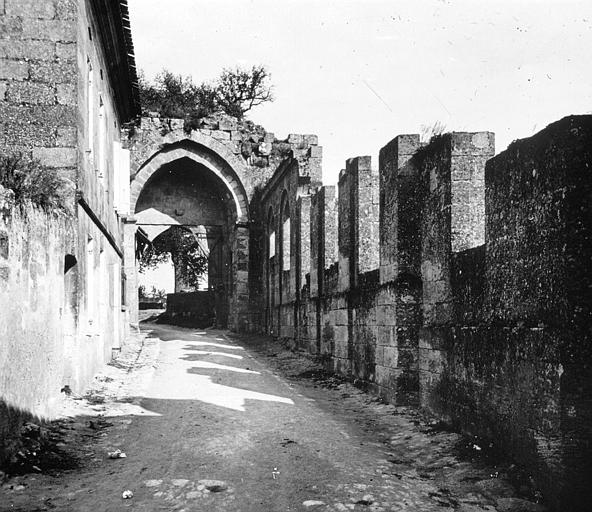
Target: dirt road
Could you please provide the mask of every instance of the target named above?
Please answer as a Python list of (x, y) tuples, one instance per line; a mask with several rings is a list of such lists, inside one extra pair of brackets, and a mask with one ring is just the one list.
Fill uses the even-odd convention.
[[(294, 355), (270, 343), (254, 338), (231, 338), (219, 331), (203, 331), (145, 324), (143, 333), (103, 375), (99, 376), (85, 400), (67, 399), (75, 414), (68, 424), (83, 464), (75, 470), (24, 476), (9, 480), (0, 490), (0, 510), (93, 512), (126, 510), (151, 511), (236, 511), (251, 512), (385, 510), (440, 511), (444, 506), (465, 512), (543, 510), (542, 506), (517, 498), (517, 491), (508, 483), (504, 467), (491, 467), (478, 457), (481, 447), (475, 447), (475, 458), (464, 457), (457, 447), (463, 443), (458, 435), (432, 429), (410, 411), (382, 404), (348, 384), (325, 377), (310, 360)], [(109, 459), (108, 452), (123, 450), (126, 458)], [(127, 489), (134, 495), (127, 500), (121, 496)], [(522, 488), (523, 495), (533, 490)]]

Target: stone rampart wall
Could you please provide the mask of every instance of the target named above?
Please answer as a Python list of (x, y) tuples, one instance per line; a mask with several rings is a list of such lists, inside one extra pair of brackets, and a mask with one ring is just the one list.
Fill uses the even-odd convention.
[(424, 146), (416, 135), (399, 135), (382, 149), (376, 179), (368, 157), (351, 158), (340, 175), (336, 202), (330, 186), (300, 192), (310, 198), (310, 211), (299, 217), (309, 219), (310, 248), (301, 255), (302, 242), (292, 247), (290, 268), (282, 272), (304, 274), (301, 262), (308, 262), (310, 273), (297, 281), (284, 301), (268, 303), (267, 317), (284, 319), (289, 328), (266, 330), (321, 355), (331, 369), (367, 386), (392, 403), (417, 405), (470, 434), (484, 436), (530, 469), (555, 510), (589, 510), (591, 505), (586, 483), (592, 474), (592, 357), (591, 344), (592, 218), (592, 116), (571, 116), (555, 123), (529, 139), (514, 142), (506, 151), (494, 157), (493, 133), (452, 133), (439, 136)]

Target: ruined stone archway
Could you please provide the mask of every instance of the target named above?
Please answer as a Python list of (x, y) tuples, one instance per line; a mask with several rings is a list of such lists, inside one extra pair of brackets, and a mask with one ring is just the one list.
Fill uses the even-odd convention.
[[(126, 229), (126, 249), (128, 253), (135, 244), (128, 241), (140, 227), (149, 240), (173, 225), (204, 228), (213, 259), (211, 268), (216, 270), (216, 275), (208, 274), (209, 290), (217, 309), (217, 326), (239, 330), (248, 309), (244, 291), (247, 279), (243, 271), (248, 265), (248, 198), (240, 176), (245, 169), (235, 169), (228, 160), (213, 149), (190, 139), (184, 139), (175, 143), (164, 145), (155, 153), (150, 155), (135, 174), (130, 185), (130, 209), (134, 216), (131, 220), (134, 229)], [(137, 261), (128, 254), (126, 268), (129, 282), (128, 286), (131, 312), (137, 311), (137, 306), (134, 302), (137, 284)]]

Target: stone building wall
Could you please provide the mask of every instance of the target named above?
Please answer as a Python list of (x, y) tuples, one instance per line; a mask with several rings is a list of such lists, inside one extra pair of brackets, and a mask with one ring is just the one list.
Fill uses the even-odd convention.
[[(309, 249), (294, 239), (288, 275), (309, 260), (310, 275), (301, 277), (288, 303), (273, 303), (270, 316), (297, 318), (294, 328), (269, 331), (323, 356), (331, 369), (366, 385), (393, 404), (415, 404), (470, 434), (484, 436), (532, 471), (554, 510), (590, 510), (590, 500), (585, 484), (591, 477), (592, 354), (590, 349), (591, 228), (592, 116), (573, 116), (554, 123), (535, 136), (514, 143), (495, 158), (493, 133), (445, 133), (424, 146), (417, 135), (399, 135), (380, 151), (379, 182), (359, 178), (365, 172), (372, 174), (369, 158), (350, 159), (339, 177), (337, 208), (330, 188), (322, 187), (311, 192)], [(275, 174), (275, 189), (297, 182), (298, 176)], [(380, 253), (380, 261), (370, 258), (365, 266), (364, 257)], [(380, 209), (374, 210), (376, 197), (380, 198)], [(272, 205), (263, 194), (264, 208)]]
[[(79, 321), (78, 328), (79, 341), (77, 362), (73, 367), (76, 382), (86, 383), (103, 363), (111, 358), (112, 350), (117, 350), (122, 344), (129, 319), (122, 300), (122, 216), (126, 214), (125, 200), (121, 200), (129, 191), (128, 179), (129, 151), (122, 149), (122, 128), (130, 119), (123, 110), (129, 109), (120, 89), (123, 83), (113, 69), (113, 56), (108, 53), (107, 47), (113, 47), (113, 42), (108, 42), (106, 27), (111, 21), (99, 4), (86, 1), (69, 2), (74, 10), (72, 16), (76, 24), (75, 63), (75, 88), (72, 92), (72, 104), (76, 109), (76, 138), (77, 166), (76, 208), (78, 239), (77, 253), (81, 278), (78, 284)], [(116, 24), (122, 21), (115, 19)]]
[[(301, 155), (285, 160), (269, 183), (263, 190), (256, 206), (263, 214), (266, 235), (264, 239), (267, 248), (262, 253), (267, 255), (262, 262), (262, 276), (266, 283), (275, 283), (275, 288), (266, 287), (263, 306), (266, 313), (268, 331), (281, 338), (300, 339), (297, 330), (301, 328), (303, 341), (309, 339), (308, 333), (317, 320), (304, 322), (297, 305), (303, 289), (308, 293), (311, 249), (310, 240), (311, 191), (320, 184), (320, 166), (306, 164), (313, 148), (319, 156), (311, 157), (316, 160), (320, 158), (320, 148), (313, 146)], [(300, 342), (308, 345), (307, 341)]]
[(0, 6), (0, 92), (1, 152), (6, 153), (21, 152), (25, 155), (39, 159), (43, 164), (59, 169), (64, 178), (68, 179), (71, 185), (71, 201), (74, 205), (74, 192), (77, 180), (77, 106), (76, 89), (78, 81), (77, 63), (77, 2), (58, 2), (51, 0), (5, 0)]
[[(20, 218), (13, 210), (7, 216), (8, 251), (32, 250), (23, 244), (23, 237), (38, 236), (49, 244), (38, 252), (47, 255), (44, 272), (36, 271), (42, 263), (22, 269), (25, 290), (30, 282), (41, 282), (56, 302), (50, 307), (33, 294), (23, 295), (10, 288), (23, 315), (18, 336), (24, 339), (40, 339), (38, 321), (50, 327), (44, 342), (53, 368), (29, 380), (30, 387), (13, 380), (10, 385), (22, 385), (19, 391), (2, 390), (12, 401), (15, 397), (23, 411), (46, 417), (51, 414), (62, 387), (68, 384), (74, 392), (81, 392), (101, 365), (110, 359), (113, 349), (118, 349), (127, 330), (127, 319), (121, 303), (122, 258), (120, 220), (116, 214), (130, 177), (125, 152), (121, 150), (120, 129), (133, 115), (135, 104), (130, 92), (133, 88), (130, 49), (122, 47), (120, 36), (125, 30), (120, 4), (82, 0), (5, 0), (0, 3), (0, 153), (6, 155), (20, 153), (57, 172), (64, 180), (64, 202), (72, 214), (65, 226), (48, 216), (44, 221), (37, 212), (30, 215), (31, 227), (18, 222)], [(0, 362), (0, 375), (6, 374), (8, 368), (21, 363), (22, 355), (19, 351), (8, 351)], [(28, 365), (33, 369), (46, 362), (45, 351), (28, 354)], [(75, 262), (73, 270), (64, 275), (66, 257)], [(34, 407), (30, 399), (34, 395), (38, 397)], [(41, 229), (45, 221), (48, 232)]]

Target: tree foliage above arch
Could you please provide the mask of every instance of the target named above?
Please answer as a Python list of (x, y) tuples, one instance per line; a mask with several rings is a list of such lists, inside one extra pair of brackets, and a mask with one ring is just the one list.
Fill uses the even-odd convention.
[(219, 77), (212, 83), (195, 84), (190, 76), (184, 77), (163, 69), (152, 82), (148, 81), (141, 72), (139, 78), (140, 100), (143, 113), (156, 112), (161, 116), (167, 118), (203, 118), (218, 112), (223, 112), (238, 119), (242, 119), (246, 113), (254, 107), (274, 100), (270, 80), (270, 74), (264, 66), (258, 65), (248, 69), (244, 69), (237, 67), (224, 69)]

